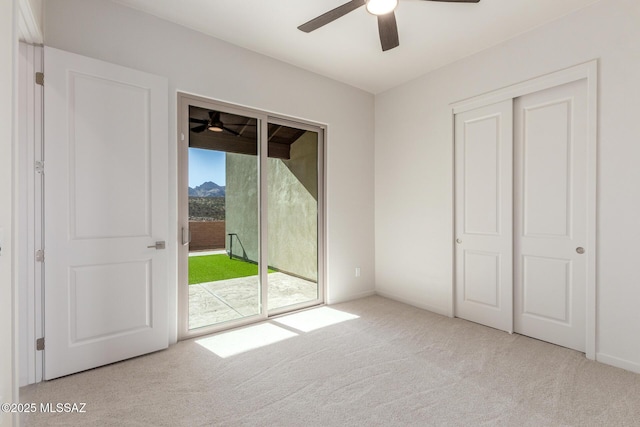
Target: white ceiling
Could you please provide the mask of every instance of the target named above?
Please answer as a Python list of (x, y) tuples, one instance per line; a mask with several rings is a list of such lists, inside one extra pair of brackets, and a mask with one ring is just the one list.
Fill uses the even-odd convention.
[(481, 0), (478, 4), (448, 3), (414, 0), (400, 0), (396, 15), (399, 31), (400, 47), (385, 52), (381, 52), (376, 17), (367, 13), (363, 7), (311, 33), (304, 33), (296, 29), (299, 25), (349, 0), (113, 0), (120, 3), (254, 51), (374, 93), (378, 93), (418, 77), (430, 71), (492, 46), (600, 0)]

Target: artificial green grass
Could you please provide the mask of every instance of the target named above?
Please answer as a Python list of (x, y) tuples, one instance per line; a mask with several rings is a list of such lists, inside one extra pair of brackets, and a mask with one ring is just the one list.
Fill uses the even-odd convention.
[[(230, 259), (228, 255), (222, 254), (216, 254), (216, 255), (196, 256), (189, 257), (189, 285), (194, 284), (210, 282), (235, 278), (258, 275), (258, 266), (255, 264), (236, 259)], [(270, 268), (268, 272), (274, 272)]]

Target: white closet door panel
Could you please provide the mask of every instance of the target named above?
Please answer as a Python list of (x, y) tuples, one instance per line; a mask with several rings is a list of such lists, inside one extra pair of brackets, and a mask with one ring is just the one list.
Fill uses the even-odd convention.
[(456, 316), (506, 331), (512, 332), (512, 112), (512, 101), (504, 102), (455, 115), (456, 211), (456, 287), (455, 309)]
[(461, 155), (464, 159), (463, 191), (464, 221), (464, 233), (469, 234), (486, 236), (490, 235), (495, 236), (499, 235), (500, 201), (499, 193), (500, 167), (500, 122), (502, 118), (498, 115), (493, 115), (471, 120), (465, 123), (463, 132), (465, 137)]
[(569, 100), (559, 100), (555, 102), (539, 105), (523, 111), (523, 119), (527, 128), (523, 133), (523, 148), (522, 172), (523, 178), (523, 215), (524, 235), (528, 237), (569, 237), (570, 217), (569, 203), (571, 198), (570, 177), (571, 167), (569, 160), (571, 155), (570, 124), (571, 104)]
[(500, 270), (500, 253), (467, 250), (463, 252), (462, 268), (464, 268), (463, 289), (463, 300), (473, 303), (486, 305), (487, 307), (499, 308)]
[(562, 259), (530, 256), (523, 256), (522, 282), (523, 294), (523, 314), (534, 317), (566, 323), (570, 317), (571, 278), (571, 261)]
[(515, 100), (515, 228), (514, 262), (515, 284), (514, 319), (516, 332), (585, 352), (587, 255), (579, 253), (581, 247), (586, 251), (595, 249), (587, 247), (587, 91), (585, 79), (524, 96)]

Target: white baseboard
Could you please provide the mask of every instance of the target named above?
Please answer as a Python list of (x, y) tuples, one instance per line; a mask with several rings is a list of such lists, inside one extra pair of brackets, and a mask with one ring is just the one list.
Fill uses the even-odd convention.
[(386, 298), (419, 308), (441, 315), (449, 317), (453, 317), (449, 310), (439, 307), (432, 306), (427, 304), (423, 304), (412, 300), (389, 293), (385, 291), (376, 291), (376, 294), (382, 297)]
[(371, 290), (363, 292), (360, 293), (343, 296), (339, 298), (328, 298), (327, 300), (327, 304), (331, 305), (354, 300), (367, 297), (372, 296), (376, 294), (375, 290)]
[(596, 353), (596, 361), (616, 367), (630, 371), (636, 373), (640, 373), (640, 363), (630, 361), (613, 356), (601, 353)]

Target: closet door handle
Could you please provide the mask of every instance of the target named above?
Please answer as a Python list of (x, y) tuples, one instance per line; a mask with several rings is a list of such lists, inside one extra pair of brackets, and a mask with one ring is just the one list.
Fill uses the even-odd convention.
[(585, 253), (585, 249), (582, 247), (578, 247), (577, 246), (576, 251), (579, 254), (583, 254)]

